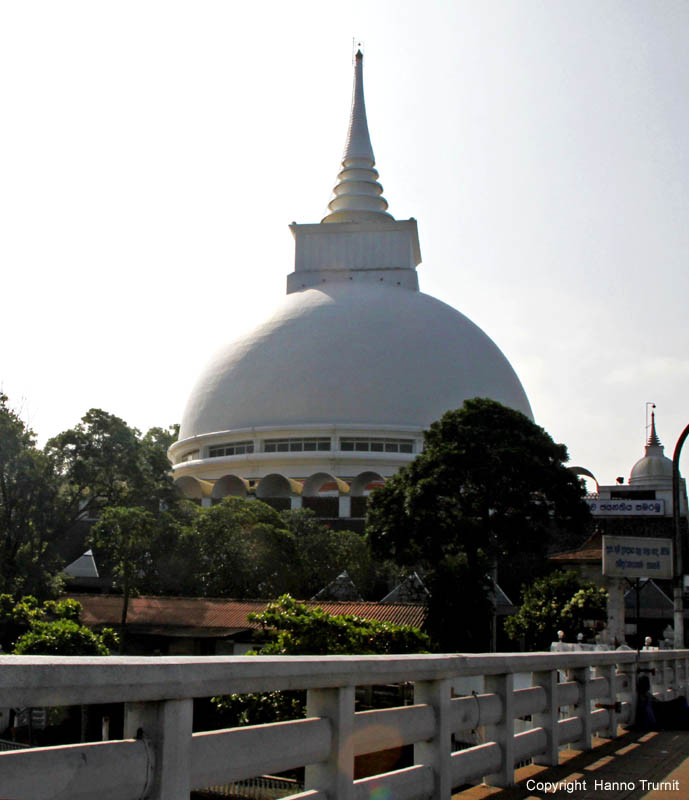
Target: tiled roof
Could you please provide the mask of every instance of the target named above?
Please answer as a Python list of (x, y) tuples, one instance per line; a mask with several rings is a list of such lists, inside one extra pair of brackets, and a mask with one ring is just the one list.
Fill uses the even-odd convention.
[[(175, 635), (183, 629), (193, 629), (207, 633), (211, 630), (219, 635), (228, 635), (243, 630), (258, 628), (257, 624), (248, 620), (248, 614), (252, 612), (259, 613), (265, 610), (269, 601), (261, 600), (242, 600), (177, 597), (142, 596), (130, 598), (127, 619), (128, 626), (141, 628), (155, 628), (157, 632), (175, 629)], [(349, 614), (372, 620), (387, 621), (401, 625), (423, 626), (427, 608), (419, 604), (384, 604), (376, 602), (317, 601), (306, 601), (306, 606), (320, 607), (329, 614), (336, 615)], [(95, 595), (76, 594), (72, 596), (81, 603), (83, 608), (81, 618), (83, 624), (92, 627), (119, 625), (122, 609), (122, 597), (118, 595), (99, 594)]]
[(600, 533), (596, 532), (585, 541), (579, 549), (555, 554), (549, 557), (549, 561), (554, 561), (560, 563), (571, 563), (600, 562), (602, 558), (602, 537)]

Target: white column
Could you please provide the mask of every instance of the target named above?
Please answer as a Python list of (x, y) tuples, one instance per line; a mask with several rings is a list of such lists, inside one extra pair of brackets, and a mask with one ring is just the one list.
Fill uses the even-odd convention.
[(342, 518), (343, 517), (351, 517), (351, 499), (349, 495), (339, 495), (339, 507), (338, 516)]
[(124, 738), (143, 738), (150, 748), (152, 755), (151, 789), (145, 796), (150, 800), (188, 800), (191, 788), (190, 783), (190, 757), (192, 734), (193, 700), (186, 699), (144, 703), (129, 703), (125, 705)]
[(322, 717), (330, 720), (332, 730), (330, 755), (326, 761), (316, 764), (306, 766), (305, 775), (305, 791), (314, 790), (322, 792), (334, 800), (354, 800), (354, 761), (353, 742), (354, 708), (355, 691), (353, 686), (334, 689), (311, 689), (307, 691), (307, 717)]
[(435, 715), (435, 732), (432, 739), (414, 744), (414, 760), (416, 764), (423, 764), (431, 767), (434, 775), (434, 797), (438, 800), (449, 800), (452, 792), (451, 773), (451, 737), (452, 733), (450, 721), (451, 679), (444, 679), (436, 681), (418, 682), (414, 685), (414, 704), (427, 704), (433, 708)]
[(595, 668), (595, 676), (604, 678), (607, 682), (609, 688), (607, 696), (600, 698), (600, 702), (605, 705), (613, 707), (607, 709), (609, 714), (609, 721), (608, 726), (600, 731), (600, 736), (611, 739), (616, 738), (617, 734), (618, 722), (619, 714), (614, 707), (617, 701), (617, 669), (615, 665), (607, 665)]
[(506, 787), (514, 784), (514, 697), (513, 674), (508, 674), (485, 676), (485, 692), (499, 695), (503, 712), (500, 722), (494, 725), (486, 726), (486, 737), (488, 741), (494, 741), (500, 746), (502, 761), (500, 771), (486, 777), (486, 783), (495, 786)]
[(607, 607), (607, 628), (610, 644), (616, 643), (615, 646), (625, 643), (625, 615), (624, 592), (624, 579), (608, 578), (607, 587), (608, 592)]
[(542, 727), (546, 734), (547, 740), (546, 752), (533, 757), (533, 762), (538, 765), (555, 766), (559, 765), (559, 744), (558, 731), (559, 709), (557, 697), (558, 674), (557, 670), (549, 670), (544, 672), (537, 672), (532, 674), (532, 685), (542, 687), (546, 696), (546, 706), (544, 710), (533, 715), (533, 727)]
[(291, 509), (298, 509), (302, 507), (302, 499), (301, 495), (292, 495), (290, 499), (290, 505)]
[(573, 716), (578, 717), (581, 721), (581, 729), (582, 733), (580, 739), (572, 743), (572, 747), (586, 751), (592, 749), (592, 731), (591, 708), (592, 695), (591, 682), (591, 672), (589, 666), (568, 671), (568, 679), (574, 681), (578, 684), (579, 694), (579, 699), (573, 709)]
[[(631, 718), (627, 720), (627, 724), (633, 724), (636, 711), (637, 693), (636, 689), (637, 679), (637, 664), (633, 662), (618, 665), (617, 679), (619, 688), (618, 694), (622, 702), (628, 703), (630, 708)], [(620, 684), (626, 684), (626, 686), (620, 686)]]

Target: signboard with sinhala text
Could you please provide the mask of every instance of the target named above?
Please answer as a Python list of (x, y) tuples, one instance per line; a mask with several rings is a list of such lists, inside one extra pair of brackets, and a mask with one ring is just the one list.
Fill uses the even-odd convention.
[(671, 539), (661, 538), (614, 536), (603, 535), (603, 574), (607, 576), (635, 579), (640, 577), (668, 579), (673, 577), (673, 545)]
[(593, 516), (664, 516), (665, 512), (665, 505), (664, 500), (646, 500), (642, 501), (634, 500), (625, 500), (587, 499), (586, 501)]

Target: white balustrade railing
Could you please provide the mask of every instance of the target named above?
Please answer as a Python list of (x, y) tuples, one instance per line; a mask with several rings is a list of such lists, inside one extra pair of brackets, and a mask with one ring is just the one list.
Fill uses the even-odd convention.
[[(125, 702), (125, 738), (121, 740), (0, 752), (0, 797), (39, 800), (188, 800), (190, 791), (305, 766), (305, 790), (291, 799), (364, 800), (375, 788), (398, 800), (432, 797), (448, 800), (453, 787), (483, 780), (502, 787), (514, 782), (514, 765), (532, 758), (538, 764), (557, 765), (559, 748), (568, 742), (589, 750), (593, 733), (614, 737), (620, 724), (630, 724), (634, 713), (637, 672), (650, 674), (654, 695), (664, 700), (686, 693), (689, 674), (689, 650), (642, 652), (631, 651), (463, 655), (247, 657), (78, 657), (0, 656), (0, 707), (62, 706)], [(223, 694), (299, 689), (307, 691), (307, 718), (293, 721), (192, 733), (193, 698)], [(415, 766), (354, 781), (354, 756), (413, 743)], [(355, 687), (414, 682), (414, 705), (355, 713)], [(452, 737), (481, 729), (484, 743), (452, 753)], [(456, 697), (454, 687), (482, 676), (484, 691)], [(533, 728), (515, 733), (515, 719), (531, 715)], [(531, 675), (531, 687), (514, 689), (514, 675)]]

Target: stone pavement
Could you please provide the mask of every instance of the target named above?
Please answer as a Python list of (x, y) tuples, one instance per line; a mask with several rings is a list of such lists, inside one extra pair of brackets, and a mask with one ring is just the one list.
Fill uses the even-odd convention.
[(558, 767), (526, 767), (517, 771), (518, 784), (508, 789), (500, 789), (484, 785), (475, 787), (453, 795), (453, 800), (663, 800), (689, 800), (689, 731), (636, 732), (626, 733), (614, 740), (594, 739), (594, 750), (586, 752), (563, 749)]

